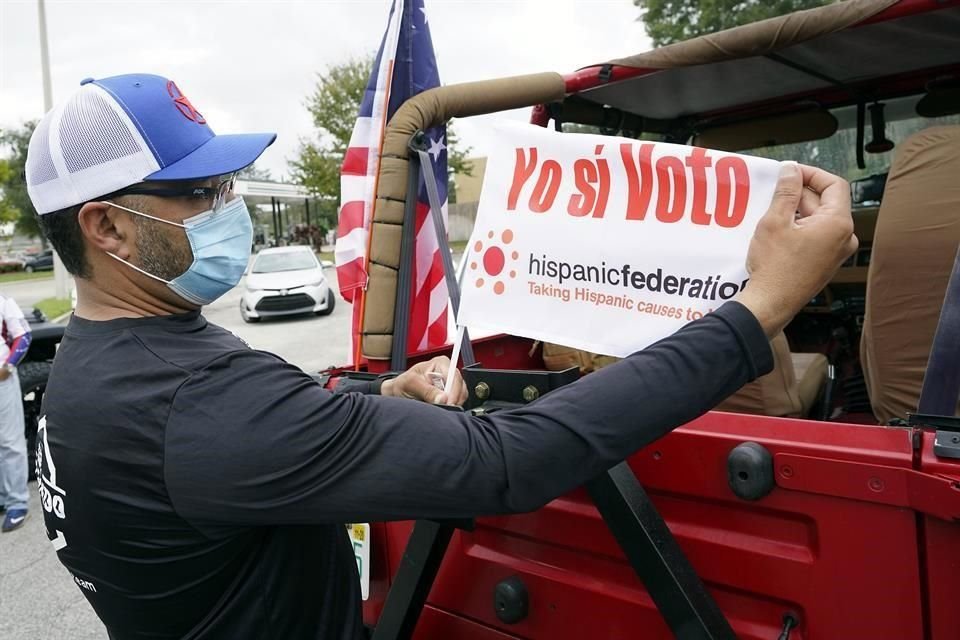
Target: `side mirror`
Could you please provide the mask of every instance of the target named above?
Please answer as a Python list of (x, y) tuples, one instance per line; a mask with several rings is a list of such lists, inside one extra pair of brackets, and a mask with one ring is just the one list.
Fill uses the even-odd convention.
[(335, 266), (334, 262), (333, 262), (329, 260), (322, 260), (321, 259), (320, 264), (323, 269), (326, 269), (331, 268)]

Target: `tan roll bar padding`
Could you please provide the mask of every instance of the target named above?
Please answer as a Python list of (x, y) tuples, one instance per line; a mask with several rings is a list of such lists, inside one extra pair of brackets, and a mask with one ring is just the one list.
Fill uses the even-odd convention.
[(741, 58), (764, 55), (778, 51), (795, 44), (842, 30), (868, 19), (895, 4), (899, 0), (850, 0), (767, 19), (665, 46), (625, 58), (610, 60), (610, 64), (639, 68), (662, 69), (708, 64)]
[(542, 73), (446, 86), (426, 91), (408, 100), (401, 106), (387, 125), (380, 161), (380, 172), (371, 230), (371, 244), (368, 287), (362, 324), (362, 354), (369, 359), (389, 359), (391, 354), (400, 256), (400, 246), (408, 172), (408, 145), (415, 132), (442, 124), (452, 118), (492, 113), (557, 101), (565, 96), (565, 82), (557, 73)]

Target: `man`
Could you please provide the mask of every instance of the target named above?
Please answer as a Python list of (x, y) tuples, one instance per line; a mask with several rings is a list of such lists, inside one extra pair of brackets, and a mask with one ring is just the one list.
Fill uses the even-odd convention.
[(645, 443), (705, 411), (743, 384), (771, 368), (768, 341), (824, 284), (855, 247), (846, 182), (810, 167), (786, 166), (771, 209), (758, 227), (750, 252), (751, 283), (737, 299), (664, 341), (523, 408), (480, 418), (432, 407), (429, 403), (462, 403), (466, 392), (459, 377), (451, 398), (431, 386), (427, 372), (445, 373), (450, 362), (441, 358), (370, 386), (373, 395), (328, 393), (302, 371), (206, 322), (198, 310), (237, 283), (247, 262), (251, 223), (241, 200), (232, 196), (230, 175), (254, 161), (274, 136), (214, 136), (199, 113), (173, 82), (155, 76), (130, 75), (85, 82), (75, 96), (43, 118), (31, 141), (27, 165), (28, 187), (45, 232), (77, 280), (78, 302), (50, 376), (40, 431), (40, 480), (48, 537), (114, 639), (361, 638), (360, 597), (354, 558), (342, 522), (410, 518), (447, 518), (532, 510), (617, 463)]
[(13, 299), (0, 294), (0, 332), (3, 336), (0, 344), (0, 441), (0, 505), (6, 512), (1, 528), (4, 533), (12, 531), (22, 526), (28, 515), (28, 495), (27, 482), (28, 476), (23, 405), (23, 399), (16, 367), (26, 354), (31, 341), (30, 328), (20, 308)]

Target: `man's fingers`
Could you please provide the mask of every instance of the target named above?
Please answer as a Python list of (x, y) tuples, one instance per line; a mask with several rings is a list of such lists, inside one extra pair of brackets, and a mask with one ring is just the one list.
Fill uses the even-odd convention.
[[(460, 406), (468, 399), (468, 393), (466, 385), (459, 370), (454, 371), (449, 397), (446, 395), (444, 403), (454, 404)], [(445, 356), (441, 356), (430, 360), (431, 370), (442, 375), (444, 381), (446, 381), (450, 367), (452, 364), (449, 358)]]
[(859, 247), (859, 239), (854, 233), (850, 238), (848, 242), (847, 248), (848, 256), (852, 255), (856, 252)]
[(461, 407), (467, 400), (469, 396), (467, 385), (458, 372), (457, 376), (459, 384), (454, 385), (457, 390), (455, 399), (451, 402)]
[(803, 189), (803, 183), (801, 173), (796, 164), (791, 162), (783, 162), (772, 201), (767, 214), (782, 221), (792, 221), (800, 203)]
[(440, 403), (440, 399), (445, 399), (443, 391), (435, 386), (426, 375), (426, 372), (416, 371), (411, 371), (411, 375), (403, 381), (403, 385), (402, 392), (406, 397), (430, 403)]
[(797, 210), (801, 219), (812, 215), (821, 205), (821, 199), (819, 195), (810, 189), (805, 187), (802, 191), (800, 202)]
[(811, 189), (820, 196), (821, 205), (816, 213), (825, 213), (849, 215), (850, 188), (846, 180), (818, 168), (805, 165), (799, 165), (803, 178), (803, 184)]

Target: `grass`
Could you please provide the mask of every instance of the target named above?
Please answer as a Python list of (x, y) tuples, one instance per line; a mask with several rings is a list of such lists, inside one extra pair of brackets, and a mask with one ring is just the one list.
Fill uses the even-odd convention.
[(34, 307), (40, 309), (47, 317), (51, 321), (66, 313), (70, 312), (72, 307), (70, 298), (46, 298), (36, 303)]
[(16, 272), (0, 273), (0, 283), (6, 283), (22, 281), (49, 279), (53, 279), (53, 271), (39, 271), (31, 273), (23, 272)]

